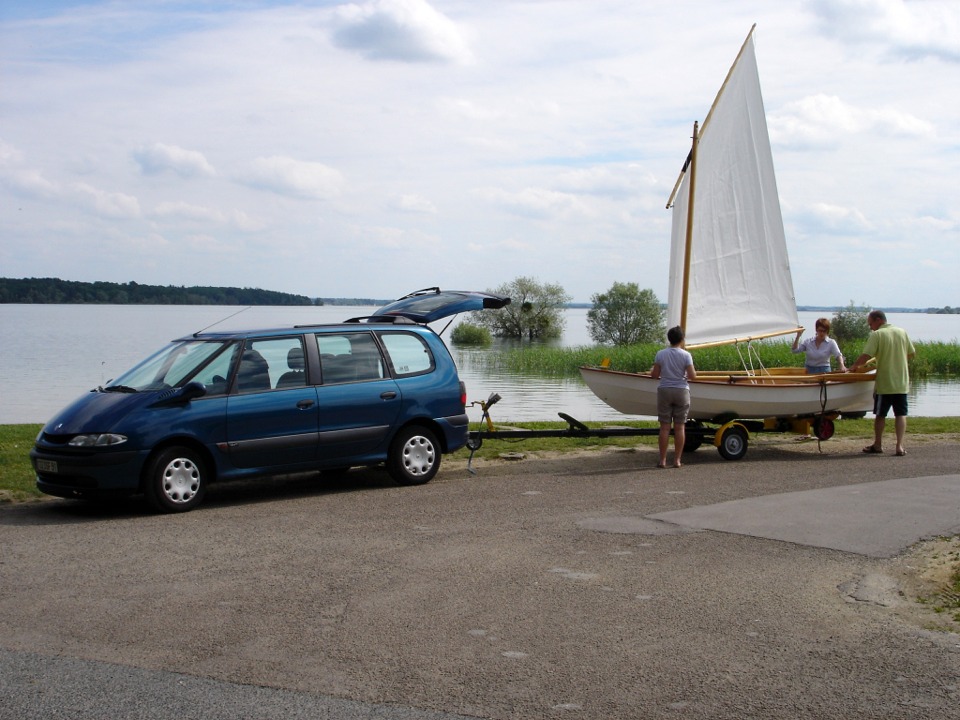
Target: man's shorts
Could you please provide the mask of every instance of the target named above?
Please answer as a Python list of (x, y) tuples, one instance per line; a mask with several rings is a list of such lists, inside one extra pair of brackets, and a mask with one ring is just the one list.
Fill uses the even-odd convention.
[(689, 389), (685, 388), (658, 387), (657, 398), (659, 422), (664, 423), (685, 424), (690, 406), (690, 398)]
[(874, 414), (878, 417), (886, 417), (890, 409), (893, 409), (895, 417), (908, 416), (908, 398), (907, 394), (879, 394), (874, 396)]

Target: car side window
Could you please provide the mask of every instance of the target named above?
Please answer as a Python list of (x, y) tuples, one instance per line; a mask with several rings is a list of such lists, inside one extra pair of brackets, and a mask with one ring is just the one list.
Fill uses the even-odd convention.
[(237, 391), (241, 393), (259, 392), (275, 388), (280, 389), (306, 386), (306, 375), (302, 340), (300, 336), (288, 337), (248, 340), (244, 348), (238, 370), (236, 384)]
[(206, 396), (223, 395), (227, 390), (227, 380), (230, 374), (230, 370), (240, 344), (233, 344), (227, 350), (220, 353), (211, 361), (197, 372), (191, 380), (202, 382), (207, 388)]
[(432, 371), (435, 367), (435, 363), (432, 353), (424, 340), (417, 335), (410, 333), (390, 332), (381, 334), (380, 338), (386, 349), (396, 377), (420, 374)]
[(373, 336), (368, 333), (326, 334), (322, 333), (316, 335), (321, 366), (322, 380), (324, 384), (377, 380), (385, 377), (383, 358)]

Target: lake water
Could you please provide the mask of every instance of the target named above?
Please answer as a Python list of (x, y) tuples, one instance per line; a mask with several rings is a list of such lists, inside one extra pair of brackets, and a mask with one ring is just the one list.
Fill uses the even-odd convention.
[[(370, 313), (375, 308), (335, 306), (313, 307), (252, 307), (101, 305), (28, 305), (0, 304), (0, 424), (44, 422), (77, 396), (121, 373), (169, 341), (215, 324), (218, 330), (333, 322)], [(494, 391), (503, 397), (492, 413), (495, 421), (556, 420), (559, 411), (583, 421), (613, 421), (627, 417), (606, 406), (577, 378), (547, 378), (516, 375), (484, 368), (478, 357), (486, 351), (451, 349), (468, 389), (468, 402), (481, 401)], [(960, 382), (930, 381), (915, 384), (909, 401), (912, 416), (960, 416)], [(960, 336), (960, 315), (933, 315), (906, 313), (888, 315), (890, 322), (906, 329), (914, 341), (956, 342)], [(586, 309), (565, 310), (566, 328), (561, 346), (591, 345), (586, 323)], [(800, 313), (801, 324), (810, 329), (819, 313)], [(471, 421), (480, 420), (480, 407), (469, 408)]]

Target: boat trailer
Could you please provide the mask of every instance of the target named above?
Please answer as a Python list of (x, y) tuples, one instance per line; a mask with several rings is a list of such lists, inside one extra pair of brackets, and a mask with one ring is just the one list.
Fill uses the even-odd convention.
[[(686, 424), (686, 440), (683, 453), (696, 451), (704, 442), (711, 442), (725, 460), (738, 460), (744, 457), (747, 451), (750, 433), (770, 432), (783, 433), (791, 432), (811, 436), (818, 441), (826, 440), (833, 436), (835, 428), (834, 421), (841, 413), (829, 412), (812, 416), (784, 418), (746, 419), (735, 417), (718, 417), (710, 421), (715, 427), (711, 427), (700, 420), (688, 420)], [(498, 393), (492, 393), (486, 401), (475, 401), (470, 404), (482, 408), (481, 429), (469, 432), (466, 447), (471, 450), (467, 469), (472, 475), (477, 473), (472, 467), (473, 454), (482, 446), (485, 439), (498, 440), (518, 440), (534, 438), (596, 438), (658, 436), (660, 428), (602, 427), (593, 428), (561, 411), (558, 416), (567, 423), (566, 429), (536, 430), (513, 429), (505, 430), (496, 430), (489, 412), (491, 407), (502, 399)]]

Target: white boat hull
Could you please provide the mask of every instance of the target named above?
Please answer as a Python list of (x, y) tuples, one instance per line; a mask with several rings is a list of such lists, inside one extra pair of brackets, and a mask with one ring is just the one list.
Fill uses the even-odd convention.
[[(731, 419), (793, 418), (835, 412), (865, 412), (873, 409), (874, 373), (851, 375), (841, 374), (810, 376), (780, 374), (753, 378), (734, 373), (704, 374), (689, 383), (691, 398), (690, 419), (709, 421), (720, 418)], [(581, 375), (594, 394), (617, 411), (628, 415), (657, 416), (657, 389), (660, 381), (647, 374), (631, 373), (592, 367), (580, 367)]]

